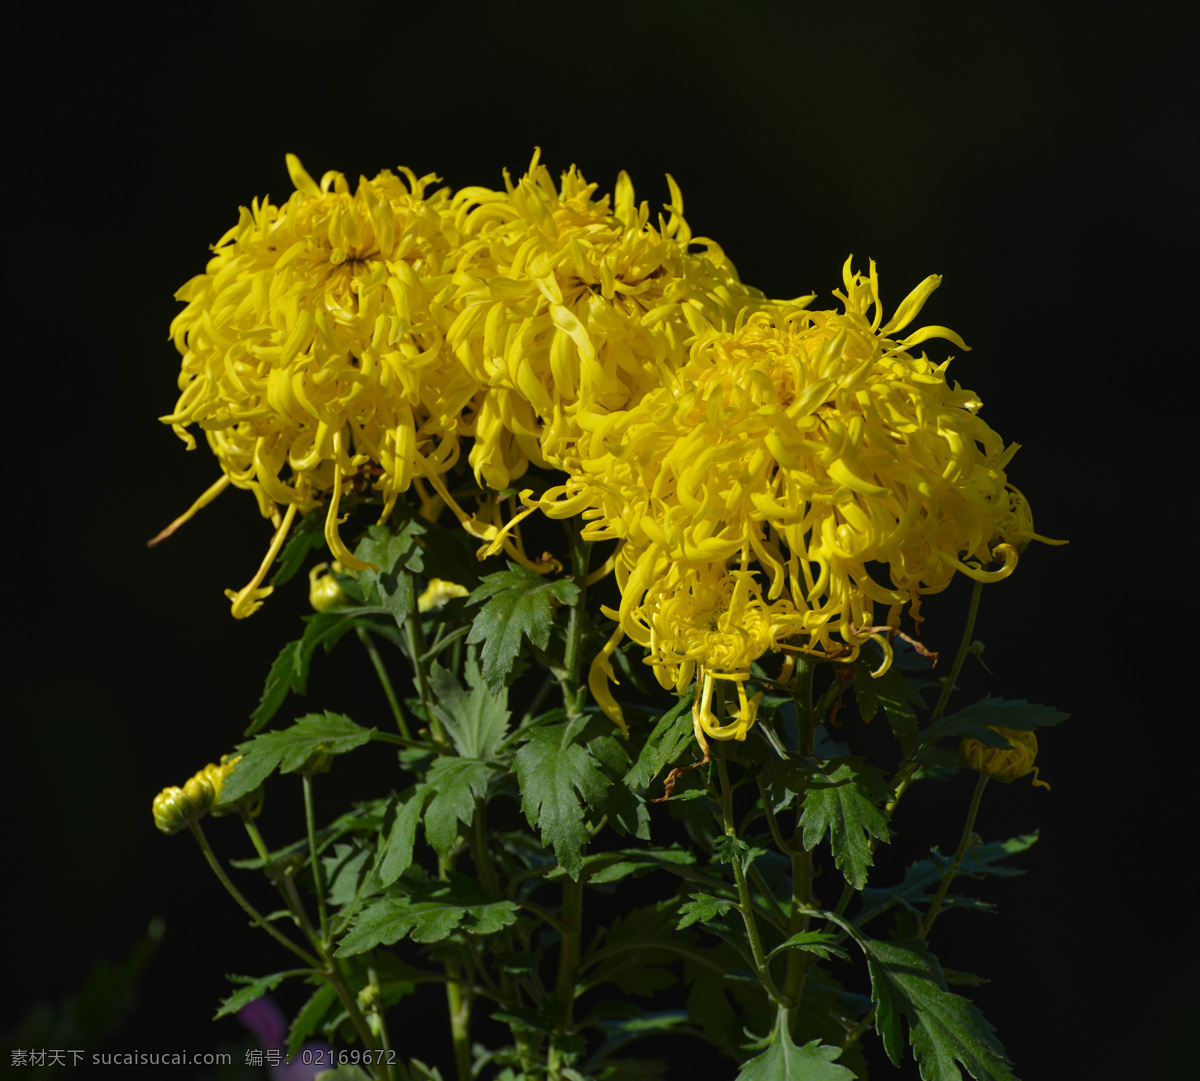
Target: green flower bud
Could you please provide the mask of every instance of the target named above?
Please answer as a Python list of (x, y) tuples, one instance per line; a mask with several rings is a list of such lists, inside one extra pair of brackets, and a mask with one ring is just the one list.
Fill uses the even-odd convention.
[[(315, 566), (309, 571), (309, 598), (311, 606), (319, 612), (346, 605), (348, 598), (333, 574), (321, 574), (330, 564), (323, 563)], [(335, 569), (340, 569), (340, 565), (335, 564)]]
[(1033, 784), (1050, 789), (1049, 784), (1038, 779), (1038, 771), (1034, 765), (1038, 749), (1037, 739), (1032, 731), (989, 725), (991, 729), (1006, 738), (1012, 746), (1006, 748), (992, 747), (972, 738), (964, 738), (960, 745), (960, 755), (971, 769), (1002, 782), (1008, 783), (1032, 773), (1034, 777)]

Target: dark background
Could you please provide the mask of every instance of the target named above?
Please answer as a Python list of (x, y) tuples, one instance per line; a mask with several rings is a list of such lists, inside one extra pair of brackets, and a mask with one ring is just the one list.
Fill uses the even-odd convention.
[[(983, 885), (1001, 916), (945, 915), (934, 947), (947, 966), (993, 977), (973, 992), (1026, 1081), (1072, 1076), (1179, 1078), (1196, 1055), (1196, 919), (1179, 897), (1191, 839), (1194, 699), (1174, 658), (1188, 641), (1191, 492), (1181, 483), (1192, 387), (1195, 203), (1183, 173), (1195, 123), (1184, 104), (1191, 32), (1182, 5), (716, 3), (699, 1), (591, 5), (266, 3), (162, 9), (161, 23), (111, 7), (44, 6), (35, 21), (10, 28), (7, 225), (11, 239), (6, 372), (9, 657), (5, 834), (6, 1028), (34, 1001), (58, 1002), (80, 987), (96, 957), (122, 957), (160, 915), (166, 931), (114, 1051), (204, 1049), (243, 1038), (234, 1020), (208, 1023), (229, 973), (283, 968), (217, 886), (192, 843), (153, 830), (149, 800), (237, 742), (271, 660), (307, 608), (299, 582), (249, 621), (233, 622), (221, 590), (246, 582), (270, 536), (249, 494), (230, 492), (156, 552), (144, 543), (218, 475), (204, 444), (191, 456), (156, 417), (173, 407), (178, 358), (167, 336), (175, 288), (203, 269), (208, 249), (255, 194), (288, 197), (284, 152), (296, 152), (314, 177), (331, 168), (355, 177), (401, 163), (461, 185), (500, 185), (503, 165), (519, 176), (536, 145), (555, 174), (574, 162), (606, 191), (622, 167), (655, 208), (667, 197), (665, 171), (680, 182), (693, 231), (717, 239), (748, 281), (779, 297), (816, 291), (828, 307), (846, 254), (877, 259), (887, 311), (929, 272), (946, 276), (921, 319), (954, 327), (973, 348), (950, 371), (984, 398), (984, 419), (1022, 449), (1008, 474), (1030, 499), (1040, 532), (1072, 540), (1069, 548), (1031, 547), (1011, 580), (986, 590), (978, 632), (995, 679), (976, 669), (971, 689), (1050, 703), (1074, 716), (1043, 739), (1039, 763), (1052, 793), (1019, 784), (989, 791), (977, 829), (992, 838), (1043, 827), (1024, 878)], [(372, 674), (348, 649), (316, 675), (305, 708), (353, 709), (354, 685)], [(947, 849), (956, 841), (971, 782), (963, 778), (938, 815), (907, 826)], [(450, 1072), (435, 1011), (409, 1013), (411, 1045)], [(950, 654), (963, 612), (950, 597), (925, 627)], [(208, 831), (216, 844), (238, 849), (240, 828), (225, 820)], [(325, 813), (338, 810), (337, 770), (322, 793)], [(696, 1049), (674, 1045), (680, 1076)]]

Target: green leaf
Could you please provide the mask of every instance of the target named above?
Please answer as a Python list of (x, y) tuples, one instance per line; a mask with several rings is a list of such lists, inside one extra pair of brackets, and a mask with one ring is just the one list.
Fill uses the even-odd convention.
[(337, 950), (338, 957), (352, 956), (381, 945), (393, 945), (406, 936), (423, 943), (441, 941), (459, 929), (472, 934), (488, 935), (516, 922), (518, 910), (515, 902), (491, 898), (474, 882), (460, 874), (449, 872), (447, 880), (438, 880), (421, 887), (406, 897), (390, 897), (374, 902), (357, 917)]
[(718, 897), (700, 892), (695, 892), (690, 895), (692, 899), (681, 904), (679, 910), (680, 917), (675, 930), (682, 930), (698, 922), (707, 923), (721, 918), (732, 908), (736, 907), (737, 902), (731, 899)]
[(714, 855), (718, 861), (732, 863), (736, 860), (740, 863), (743, 873), (747, 872), (754, 861), (768, 852), (768, 847), (754, 846), (743, 839), (727, 835), (720, 835), (714, 839), (713, 846)]
[(688, 695), (680, 700), (662, 716), (646, 740), (636, 762), (625, 775), (625, 783), (632, 789), (645, 789), (665, 766), (677, 760), (686, 749), (694, 744), (693, 722), (691, 714), (692, 696)]
[(853, 684), (856, 700), (864, 721), (868, 723), (875, 717), (880, 707), (884, 709), (889, 723), (901, 745), (902, 752), (906, 757), (910, 756), (918, 734), (918, 721), (913, 706), (924, 707), (925, 703), (915, 683), (894, 666), (877, 678), (871, 675), (872, 662), (860, 660), (855, 664)]
[(871, 837), (887, 842), (890, 835), (886, 817), (878, 804), (889, 797), (890, 791), (877, 768), (854, 759), (842, 759), (831, 762), (832, 769), (812, 776), (805, 795), (802, 819), (804, 847), (812, 851), (828, 830), (837, 867), (853, 888), (862, 890), (873, 862), (869, 841)]
[(437, 578), (453, 582), (471, 591), (479, 583), (480, 568), (487, 565), (478, 560), (476, 553), (479, 546), (479, 540), (470, 537), (461, 527), (448, 528), (434, 523), (423, 523), (425, 530), (421, 543), (423, 564), (422, 574), (427, 579)]
[(465, 672), (471, 691), (466, 692), (455, 676), (435, 662), (430, 669), (429, 684), (434, 696), (433, 707), (461, 757), (494, 762), (507, 732), (511, 712), (506, 708), (507, 689), (502, 687), (497, 693), (490, 692), (482, 677), (475, 659), (470, 657), (465, 664)]
[(245, 1006), (272, 991), (287, 977), (295, 974), (283, 972), (257, 978), (232, 975), (226, 976), (231, 982), (245, 985), (229, 997), (223, 1000), (213, 1020), (236, 1013)]
[(357, 573), (366, 601), (374, 600), (391, 614), (398, 624), (402, 624), (416, 605), (409, 572), (416, 574), (423, 570), (423, 557), (417, 538), (426, 531), (419, 519), (410, 518), (395, 529), (380, 525), (370, 526), (355, 552), (357, 558), (377, 565), (378, 571), (364, 570)]
[(427, 785), (421, 784), (413, 788), (401, 805), (397, 796), (389, 809), (383, 828), (386, 839), (380, 848), (377, 872), (383, 885), (388, 886), (397, 880), (412, 864), (416, 833), (426, 802), (434, 795)]
[(314, 1081), (373, 1081), (372, 1075), (366, 1072), (362, 1067), (352, 1064), (341, 1064), (332, 1069), (319, 1072), (314, 1077)]
[(693, 853), (675, 848), (644, 848), (633, 850), (598, 854), (584, 859), (584, 866), (589, 883), (600, 884), (618, 881), (630, 875), (638, 877), (652, 870), (676, 868), (693, 865), (697, 860)]
[(1051, 707), (1029, 703), (1024, 700), (1009, 700), (987, 697), (933, 723), (921, 733), (920, 747), (930, 747), (948, 737), (970, 737), (988, 746), (1005, 748), (1009, 746), (1008, 741), (989, 726), (996, 726), (1024, 730), (1059, 724), (1070, 716)]
[(253, 791), (277, 768), (286, 773), (300, 769), (315, 752), (322, 750), (332, 755), (343, 754), (368, 742), (375, 730), (362, 728), (343, 715), (327, 713), (304, 716), (287, 729), (265, 733), (237, 746), (241, 758), (226, 781), (220, 796), (220, 803), (230, 803)]
[[(598, 940), (598, 945), (583, 958), (582, 967), (589, 971), (587, 979), (591, 987), (606, 983), (614, 984), (627, 994), (643, 996), (678, 983), (678, 977), (668, 965), (674, 965), (677, 954), (661, 944), (672, 937), (671, 925), (674, 921), (672, 902), (660, 902), (632, 910), (624, 917), (618, 916), (610, 920)], [(675, 946), (683, 945), (676, 939)]]
[(482, 642), (483, 675), (489, 687), (496, 691), (503, 683), (520, 651), (522, 638), (526, 638), (540, 650), (548, 646), (553, 615), (551, 599), (555, 598), (563, 604), (572, 605), (579, 597), (579, 587), (570, 579), (549, 580), (515, 564), (510, 564), (510, 570), (491, 574), (482, 579), (480, 586), (469, 596), (468, 604), (482, 604), (467, 641), (469, 645)]
[(479, 760), (443, 756), (437, 760), (427, 774), (427, 787), (436, 793), (425, 809), (424, 821), (427, 840), (440, 857), (445, 857), (458, 839), (458, 823), (470, 824), (474, 816), (475, 800), (486, 795), (488, 783), (488, 766)]
[(379, 893), (382, 885), (374, 871), (376, 855), (373, 845), (336, 844), (333, 853), (322, 858), (328, 901), (339, 908), (343, 921), (350, 918), (366, 899)]
[[(277, 656), (268, 675), (258, 706), (250, 715), (252, 723), (246, 731), (246, 735), (253, 735), (261, 730), (281, 708), (288, 694), (305, 694), (311, 660), (318, 646), (324, 646), (326, 653), (346, 633), (361, 621), (361, 617), (376, 614), (384, 610), (376, 607), (336, 609), (303, 617), (305, 630), (301, 639), (288, 643)], [(379, 631), (378, 623), (371, 630)]]
[(529, 730), (529, 737), (514, 758), (524, 811), (531, 827), (539, 828), (543, 839), (552, 847), (560, 863), (572, 879), (578, 880), (581, 867), (581, 850), (589, 836), (584, 824), (585, 807), (603, 805), (610, 782), (586, 747), (575, 740), (586, 725), (586, 717), (543, 726)]
[(288, 1037), (287, 1052), (290, 1056), (297, 1056), (308, 1038), (316, 1030), (330, 1010), (338, 1000), (335, 989), (329, 983), (322, 983), (301, 1009), (291, 1024)]
[[(912, 908), (919, 903), (930, 900), (940, 883), (945, 863), (944, 856), (937, 860), (929, 859), (919, 861), (909, 866), (901, 883), (895, 886), (883, 888), (865, 888), (860, 895), (862, 909), (854, 922), (858, 927), (897, 903)], [(1024, 874), (1024, 869), (1000, 865), (1005, 860), (1029, 849), (1038, 839), (1037, 832), (1018, 836), (1007, 840), (978, 845), (968, 849), (959, 867), (958, 877), (982, 877), (986, 875), (1009, 877)]]
[(735, 1081), (853, 1081), (856, 1075), (850, 1070), (834, 1063), (841, 1053), (841, 1048), (824, 1045), (818, 1040), (812, 1040), (801, 1047), (793, 1043), (788, 1028), (786, 1011), (779, 1010), (774, 1028), (762, 1053), (744, 1063)]
[(826, 961), (832, 955), (849, 961), (849, 954), (836, 944), (834, 935), (827, 932), (808, 931), (795, 934), (777, 947), (768, 956), (768, 960), (788, 949), (797, 949), (812, 953)]
[(899, 1066), (902, 1050), (901, 1014), (908, 1023), (909, 1039), (924, 1081), (961, 1081), (962, 1075), (956, 1063), (961, 1064), (976, 1081), (1013, 1081), (1008, 1060), (990, 1025), (970, 1000), (949, 992), (937, 960), (927, 952), (924, 942), (916, 939), (888, 942), (864, 938), (876, 1011), (876, 1029), (893, 1064)]
[(278, 567), (271, 579), (271, 586), (281, 586), (295, 576), (302, 567), (310, 551), (324, 546), (324, 515), (320, 513), (309, 513), (303, 517), (298, 525), (294, 525), (283, 549), (278, 558)]

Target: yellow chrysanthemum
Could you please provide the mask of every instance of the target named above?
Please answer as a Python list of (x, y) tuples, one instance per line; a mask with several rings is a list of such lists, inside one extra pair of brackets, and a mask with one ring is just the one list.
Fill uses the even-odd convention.
[[(350, 570), (363, 567), (343, 545), (337, 531), (339, 501), (347, 487), (371, 484), (390, 503), (419, 476), (439, 487), (439, 477), (458, 459), (459, 416), (478, 388), (443, 343), (454, 317), (451, 252), (457, 250), (449, 192), (424, 193), (435, 178), (385, 172), (351, 190), (343, 174), (328, 172), (317, 185), (291, 154), (287, 164), (297, 191), (280, 207), (256, 199), (219, 243), (205, 273), (191, 280), (175, 295), (187, 303), (170, 330), (183, 359), (176, 410), (164, 418), (191, 447), (187, 424), (200, 425), (225, 475), (198, 503), (199, 507), (229, 483), (253, 491), (263, 513), (280, 525), (279, 505), (304, 513), (327, 501), (326, 536), (333, 554)], [(234, 615), (247, 615), (270, 590), (258, 588), (266, 569), (234, 597)]]
[[(893, 626), (906, 602), (945, 588), (959, 570), (984, 582), (1005, 577), (1015, 566), (1018, 548), (1035, 536), (1027, 506), (1003, 472), (1013, 452), (978, 416), (979, 398), (946, 382), (945, 367), (911, 351), (934, 336), (965, 346), (954, 332), (933, 325), (900, 337), (941, 279), (927, 278), (884, 324), (874, 263), (868, 276), (854, 274), (846, 261), (844, 311), (812, 311), (801, 305), (753, 311), (733, 331), (709, 331), (695, 338), (687, 362), (627, 410), (611, 412), (578, 438), (578, 455), (564, 484), (527, 503), (555, 517), (582, 516), (585, 538), (624, 542), (617, 565), (622, 594), (620, 629), (652, 651), (648, 663), (682, 673), (680, 658), (744, 679), (752, 660), (783, 643), (852, 659), (868, 636), (861, 630), (874, 624), (874, 604), (887, 604)], [(758, 608), (737, 607), (745, 644), (735, 670), (716, 647), (685, 643), (669, 593), (690, 574), (728, 597), (758, 598)], [(871, 574), (872, 563), (891, 578), (886, 584)]]
[(682, 198), (672, 178), (668, 217), (650, 225), (648, 203), (636, 204), (629, 176), (621, 172), (613, 196), (595, 197), (596, 185), (587, 183), (574, 167), (564, 173), (558, 189), (536, 152), (527, 174), (514, 185), (507, 177), (505, 193), (475, 187), (458, 193), (458, 227), (464, 238), (464, 255), (458, 266), (460, 312), (448, 338), (467, 371), (488, 389), (476, 401), (470, 430), (476, 439), (470, 459), (480, 483), (502, 491), (532, 463), (558, 465), (572, 456), (579, 433), (599, 418), (635, 403), (660, 382), (660, 371), (674, 369), (697, 328), (731, 328), (739, 311), (762, 296), (739, 282), (733, 267), (713, 241), (693, 237), (682, 215)]

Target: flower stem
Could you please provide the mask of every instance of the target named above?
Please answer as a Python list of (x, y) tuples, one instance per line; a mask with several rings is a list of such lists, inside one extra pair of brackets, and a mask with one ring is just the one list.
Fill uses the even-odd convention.
[[(806, 913), (812, 903), (813, 861), (811, 852), (804, 847), (801, 819), (808, 778), (804, 778), (797, 803), (797, 822), (790, 845), (792, 872), (792, 900), (788, 931), (789, 937), (808, 929), (810, 920)], [(797, 659), (794, 680), (796, 691), (795, 699), (798, 719), (798, 754), (809, 759), (814, 755), (816, 720), (812, 706), (813, 662), (802, 656)], [(783, 997), (791, 1004), (788, 1010), (789, 1030), (794, 1030), (809, 965), (813, 956), (794, 949), (788, 951)]]
[(941, 717), (956, 683), (970, 648), (982, 590), (982, 583), (975, 580), (962, 639), (950, 674), (943, 683), (943, 688), (937, 704), (931, 717), (931, 723), (936, 721)]
[(983, 792), (989, 779), (986, 774), (980, 774), (957, 850), (951, 864), (943, 873), (939, 889), (919, 929), (918, 937), (927, 939), (931, 928), (941, 909), (942, 904), (970, 843)]
[[(789, 1008), (791, 1004), (778, 989), (770, 975), (769, 966), (764, 954), (754, 913), (753, 902), (739, 856), (734, 852), (731, 859), (739, 901), (739, 907), (747, 933), (758, 978), (770, 998), (780, 1007)], [(724, 833), (733, 840), (738, 839), (732, 808), (732, 794), (725, 758), (723, 743), (715, 756), (721, 788), (721, 805)]]
[(323, 946), (327, 947), (330, 941), (329, 922), (324, 893), (323, 875), (318, 852), (315, 829), (315, 818), (312, 794), (312, 775), (304, 771), (302, 775), (306, 825), (314, 889), (317, 898), (320, 932), (320, 940)]
[[(583, 884), (566, 875), (563, 883), (560, 943), (555, 992), (558, 1008), (558, 1024), (550, 1046), (547, 1063), (550, 1076), (555, 1081), (562, 1076), (557, 1042), (569, 1034), (573, 1023), (573, 1010), (576, 991), (576, 975), (579, 966), (583, 901)], [(585, 626), (584, 608), (591, 544), (582, 539), (577, 523), (566, 522), (573, 580), (580, 592), (570, 608), (561, 684), (567, 718), (572, 720), (582, 716), (586, 692), (582, 676), (582, 650)]]
[(380, 654), (370, 634), (361, 626), (356, 628), (357, 634), (368, 654), (382, 686), (400, 733), (406, 740), (411, 738), (407, 720), (400, 705)]
[(406, 606), (407, 614), (402, 628), (408, 653), (412, 664), (418, 696), (433, 739), (441, 747), (448, 746), (447, 736), (432, 707), (432, 701), (423, 658), (426, 651), (416, 596), (416, 582), (414, 572), (406, 571), (401, 581), (406, 582), (407, 594)]
[(321, 971), (323, 966), (319, 960), (286, 937), (271, 924), (249, 903), (228, 878), (208, 843), (203, 831), (198, 822), (189, 822), (189, 828), (196, 839), (211, 869), (230, 895), (255, 923), (315, 971)]

